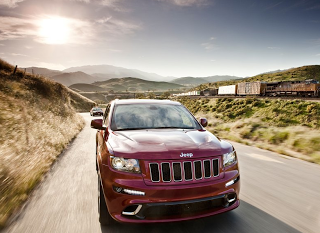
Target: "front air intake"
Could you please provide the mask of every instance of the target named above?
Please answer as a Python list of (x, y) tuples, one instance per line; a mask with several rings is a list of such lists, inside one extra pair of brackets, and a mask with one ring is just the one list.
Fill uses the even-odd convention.
[(169, 162), (153, 163), (149, 163), (150, 174), (150, 178), (152, 182), (165, 182), (167, 183), (172, 182), (191, 181), (196, 180), (207, 179), (219, 176), (219, 158), (210, 160), (206, 159), (207, 160), (186, 161), (182, 162)]

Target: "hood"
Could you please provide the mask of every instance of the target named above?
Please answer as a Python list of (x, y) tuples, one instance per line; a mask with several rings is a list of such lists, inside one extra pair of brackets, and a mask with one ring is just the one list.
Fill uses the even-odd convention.
[(142, 159), (181, 159), (181, 157), (201, 158), (209, 156), (221, 155), (229, 152), (233, 150), (231, 144), (220, 140), (208, 131), (202, 130), (165, 129), (149, 129), (146, 130), (113, 131), (109, 136), (108, 141), (114, 152), (115, 156)]

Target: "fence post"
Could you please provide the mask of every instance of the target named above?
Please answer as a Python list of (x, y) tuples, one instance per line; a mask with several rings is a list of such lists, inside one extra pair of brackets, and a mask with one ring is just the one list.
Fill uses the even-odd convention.
[(14, 69), (13, 74), (15, 74), (17, 69), (17, 64)]

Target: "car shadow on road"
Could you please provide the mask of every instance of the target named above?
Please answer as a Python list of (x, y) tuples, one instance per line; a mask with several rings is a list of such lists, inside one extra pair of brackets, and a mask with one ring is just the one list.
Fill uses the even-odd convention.
[(163, 232), (213, 232), (217, 233), (222, 232), (235, 232), (239, 233), (258, 232), (260, 233), (265, 232), (275, 232), (279, 233), (283, 232), (298, 233), (299, 231), (276, 218), (244, 201), (241, 201), (240, 207), (230, 212), (206, 218), (196, 220), (173, 223), (149, 224), (125, 224), (115, 223), (114, 225), (101, 227), (101, 231), (104, 233), (121, 232), (139, 233), (144, 232), (150, 232), (154, 233)]

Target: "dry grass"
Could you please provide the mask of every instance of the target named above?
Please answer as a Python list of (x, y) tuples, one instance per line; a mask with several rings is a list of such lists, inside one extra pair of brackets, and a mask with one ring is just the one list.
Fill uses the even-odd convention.
[(207, 99), (201, 98), (197, 100), (186, 98), (178, 99), (193, 112), (198, 117), (206, 117), (209, 123), (207, 129), (219, 137), (250, 145), (252, 145), (290, 156), (300, 158), (312, 162), (320, 164), (320, 103), (297, 100), (270, 100), (250, 98), (244, 99)]
[(38, 77), (30, 75), (25, 75), (22, 71), (18, 71), (15, 75), (12, 75), (13, 67), (0, 59), (0, 152), (0, 228), (4, 226), (11, 214), (27, 199), (28, 195), (41, 179), (43, 175), (50, 167), (52, 163), (72, 139), (78, 134), (84, 125), (84, 121), (80, 116), (76, 114), (76, 110), (83, 110), (88, 111), (94, 103), (91, 101), (70, 90), (62, 85), (42, 77)]

